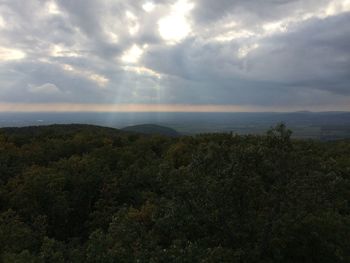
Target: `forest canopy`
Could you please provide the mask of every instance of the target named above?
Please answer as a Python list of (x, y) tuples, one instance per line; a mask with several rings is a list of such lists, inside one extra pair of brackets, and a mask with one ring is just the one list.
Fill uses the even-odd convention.
[(328, 142), (290, 139), (291, 132), (282, 124), (270, 130), (264, 135), (206, 134), (194, 136), (170, 137), (155, 135), (144, 135), (88, 125), (56, 125), (41, 127), (9, 128), (0, 129), (0, 262), (204, 262), (333, 262), (350, 262), (350, 140)]

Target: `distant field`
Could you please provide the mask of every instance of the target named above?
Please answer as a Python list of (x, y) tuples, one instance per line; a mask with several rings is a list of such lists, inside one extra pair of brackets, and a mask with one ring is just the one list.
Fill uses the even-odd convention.
[(262, 134), (268, 129), (278, 123), (283, 122), (293, 131), (293, 137), (300, 138), (309, 138), (325, 140), (332, 140), (346, 138), (350, 138), (350, 112), (319, 112), (321, 113), (307, 112), (277, 113), (146, 113), (142, 113), (137, 113), (0, 113), (0, 127), (20, 127), (33, 125), (66, 124), (77, 123), (98, 125), (116, 128), (123, 128), (129, 126), (144, 124), (153, 124), (165, 126), (174, 129), (180, 133), (186, 135), (205, 133), (230, 132), (238, 134)]

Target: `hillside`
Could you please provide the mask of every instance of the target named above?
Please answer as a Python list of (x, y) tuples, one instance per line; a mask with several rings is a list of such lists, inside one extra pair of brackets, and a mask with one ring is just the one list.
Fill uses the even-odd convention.
[(295, 262), (350, 262), (350, 141), (323, 142), (308, 140), (292, 140), (290, 131), (280, 125), (261, 136), (221, 134), (207, 134), (191, 137), (152, 136), (87, 125), (55, 125), (51, 126), (0, 129), (0, 262), (109, 262), (242, 262), (246, 263)]
[(155, 134), (173, 137), (177, 137), (181, 135), (175, 130), (168, 127), (152, 124), (142, 124), (144, 125), (139, 125), (129, 126), (122, 129), (124, 131), (139, 133), (144, 134)]
[(119, 133), (119, 130), (112, 128), (93, 125), (81, 124), (52, 124), (54, 125), (40, 126), (14, 127), (10, 127), (0, 128), (0, 132), (7, 135), (12, 136), (38, 137), (51, 135), (55, 137), (66, 136), (77, 134), (81, 132), (86, 133), (96, 133), (108, 135)]

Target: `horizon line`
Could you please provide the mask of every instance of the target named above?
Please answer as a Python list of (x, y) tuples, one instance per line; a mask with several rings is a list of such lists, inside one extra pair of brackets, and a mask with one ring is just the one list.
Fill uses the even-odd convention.
[(225, 104), (99, 104), (93, 103), (89, 104), (75, 103), (0, 103), (0, 112), (16, 113), (33, 112), (46, 112), (59, 113), (68, 112), (101, 112), (110, 113), (127, 112), (131, 113), (144, 112), (169, 112), (167, 113), (175, 112), (196, 112), (209, 113), (213, 112), (224, 113), (231, 113), (238, 112), (236, 113), (270, 112), (333, 112), (331, 111), (340, 112), (346, 112), (350, 111), (350, 107), (336, 107), (332, 106), (324, 107), (316, 106), (302, 107), (296, 106), (292, 107), (270, 106), (241, 105)]

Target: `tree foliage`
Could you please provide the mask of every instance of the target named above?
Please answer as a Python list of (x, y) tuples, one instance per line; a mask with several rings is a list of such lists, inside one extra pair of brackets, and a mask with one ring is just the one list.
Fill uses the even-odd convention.
[(282, 123), (261, 136), (241, 136), (230, 134), (205, 134), (192, 137), (173, 138), (160, 136), (146, 136), (99, 127), (79, 125), (39, 127), (0, 130), (0, 262), (9, 262), (228, 262), (350, 262), (350, 141), (325, 142), (290, 139), (291, 133)]

